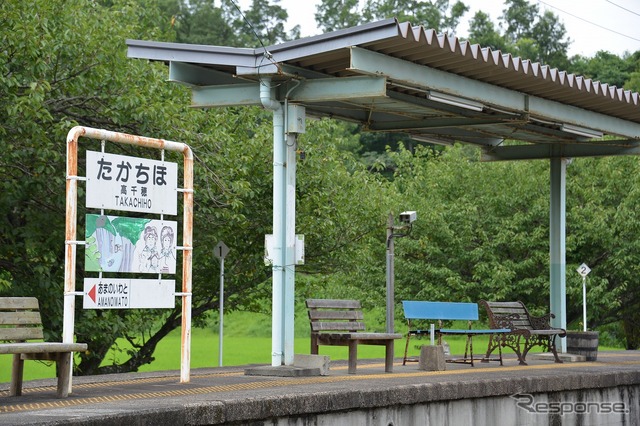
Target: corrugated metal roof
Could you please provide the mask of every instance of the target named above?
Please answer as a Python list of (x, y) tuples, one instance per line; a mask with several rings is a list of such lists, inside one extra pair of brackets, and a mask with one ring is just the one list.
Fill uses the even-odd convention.
[[(196, 66), (196, 73), (212, 73), (208, 78), (198, 77), (184, 82), (199, 86), (229, 85), (231, 76), (240, 84), (251, 82), (270, 72), (285, 84), (294, 77), (305, 81), (334, 81), (351, 77), (380, 76), (385, 78), (387, 90), (383, 96), (328, 100), (301, 100), (310, 115), (329, 116), (360, 122), (366, 129), (374, 131), (402, 131), (416, 137), (441, 138), (445, 141), (456, 140), (485, 146), (495, 146), (505, 139), (517, 139), (534, 144), (579, 143), (590, 141), (599, 133), (625, 138), (619, 146), (629, 148), (630, 139), (640, 139), (639, 94), (476, 45), (409, 23), (389, 19), (382, 21), (257, 49), (189, 45), (128, 40), (129, 56)], [(469, 105), (436, 101), (438, 93)], [(295, 91), (289, 100), (295, 101)]]
[[(337, 49), (336, 55), (330, 55), (326, 45), (331, 44), (331, 40), (344, 39), (350, 35), (368, 30), (365, 26), (340, 31), (306, 39), (306, 44), (323, 48), (310, 51), (306, 57), (291, 58), (291, 53), (286, 54), (284, 60), (300, 66), (325, 71), (336, 67), (338, 61), (348, 61), (347, 52), (337, 50), (347, 45), (358, 46), (394, 57), (466, 77), (529, 94), (603, 113), (640, 123), (639, 93), (629, 91), (530, 61), (461, 40), (456, 37), (447, 36), (421, 26), (413, 26), (408, 22), (398, 23), (394, 18), (376, 23), (373, 29), (387, 28), (391, 30), (387, 36), (365, 41), (358, 43), (333, 43)], [(297, 51), (299, 40), (267, 48), (279, 62), (279, 53)]]

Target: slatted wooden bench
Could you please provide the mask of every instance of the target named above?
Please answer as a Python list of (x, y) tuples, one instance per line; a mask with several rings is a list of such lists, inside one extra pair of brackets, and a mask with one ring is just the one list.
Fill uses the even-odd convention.
[(390, 333), (370, 333), (365, 331), (364, 318), (360, 302), (356, 300), (307, 299), (306, 304), (310, 321), (311, 331), (311, 354), (318, 354), (319, 345), (338, 346), (348, 346), (349, 350), (348, 367), (348, 374), (355, 374), (357, 363), (357, 345), (374, 345), (385, 346), (385, 372), (393, 372), (394, 341), (401, 338), (402, 334)]
[[(474, 303), (454, 302), (414, 301), (403, 301), (404, 316), (407, 321), (408, 327), (403, 363), (405, 366), (407, 361), (417, 361), (417, 359), (407, 357), (410, 340), (412, 336), (420, 336), (431, 334), (431, 329), (420, 329), (413, 327), (417, 321), (432, 320), (438, 320), (438, 327), (433, 329), (434, 337), (438, 337), (438, 344), (441, 344), (443, 335), (466, 335), (466, 341), (464, 359), (449, 358), (445, 362), (469, 364), (474, 367), (473, 346), (473, 337), (479, 335), (497, 335), (507, 333), (511, 330), (506, 328), (472, 329), (472, 321), (479, 320), (478, 309), (478, 304)], [(465, 329), (448, 329), (442, 327), (442, 321), (467, 320), (469, 326)], [(502, 352), (499, 346), (499, 358), (491, 358), (487, 357), (480, 359), (484, 361), (499, 361), (503, 366)]]
[(72, 352), (87, 351), (87, 344), (81, 343), (27, 342), (30, 340), (40, 340), (44, 339), (41, 317), (39, 310), (38, 299), (30, 297), (0, 297), (0, 354), (12, 354), (13, 358), (10, 388), (10, 396), (21, 396), (22, 390), (24, 360), (48, 360), (57, 362), (57, 397), (62, 398), (68, 397), (72, 357)]
[(566, 330), (552, 327), (549, 322), (555, 316), (551, 313), (538, 317), (531, 315), (526, 307), (521, 301), (509, 302), (496, 302), (482, 300), (479, 302), (487, 311), (490, 327), (502, 327), (511, 329), (510, 333), (490, 339), (487, 356), (498, 347), (504, 346), (512, 348), (517, 355), (521, 365), (526, 365), (526, 357), (531, 348), (535, 346), (540, 346), (552, 352), (556, 363), (562, 363), (557, 353), (556, 346), (556, 337), (566, 337)]

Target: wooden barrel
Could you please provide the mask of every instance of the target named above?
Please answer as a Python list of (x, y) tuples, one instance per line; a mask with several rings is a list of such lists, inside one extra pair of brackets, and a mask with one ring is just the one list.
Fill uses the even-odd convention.
[(586, 356), (586, 361), (597, 361), (598, 341), (598, 332), (588, 331), (587, 332), (581, 331), (578, 332), (574, 331), (567, 331), (566, 341), (567, 345), (567, 352), (573, 354)]

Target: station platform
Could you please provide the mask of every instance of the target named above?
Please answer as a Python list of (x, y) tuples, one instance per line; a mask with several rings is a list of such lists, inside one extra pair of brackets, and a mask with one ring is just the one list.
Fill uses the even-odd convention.
[[(552, 419), (557, 413), (531, 413), (530, 406), (538, 410), (540, 404), (518, 399), (518, 395), (527, 395), (549, 405), (549, 401), (563, 401), (562, 395), (579, 395), (571, 398), (596, 398), (587, 418), (583, 417), (580, 424), (640, 424), (640, 380), (640, 351), (598, 352), (598, 360), (594, 362), (566, 362), (559, 364), (530, 354), (527, 366), (520, 366), (514, 356), (505, 355), (503, 367), (496, 362), (486, 363), (476, 362), (475, 366), (446, 363), (446, 371), (423, 371), (415, 361), (404, 366), (397, 358), (392, 373), (384, 373), (384, 360), (359, 360), (357, 375), (348, 375), (346, 361), (332, 361), (327, 375), (295, 377), (245, 375), (254, 366), (221, 367), (191, 370), (190, 383), (180, 383), (180, 373), (176, 371), (73, 377), (73, 393), (66, 399), (56, 399), (55, 379), (24, 382), (22, 397), (8, 397), (8, 383), (0, 383), (0, 425), (112, 425), (253, 424), (358, 424), (357, 411), (378, 420), (366, 423), (393, 426), (408, 424), (431, 424), (423, 420), (449, 414), (456, 419), (465, 413), (465, 403), (475, 410), (466, 426), (485, 424), (501, 419), (505, 409), (518, 419), (516, 424), (565, 424), (572, 417), (561, 412), (560, 423), (544, 423), (541, 416)], [(600, 409), (618, 401), (626, 413), (606, 416)], [(416, 407), (428, 411), (422, 421)], [(512, 424), (504, 419), (492, 424)], [(568, 405), (562, 411), (576, 410)], [(404, 407), (413, 407), (410, 414)], [(593, 417), (598, 423), (587, 421)]]

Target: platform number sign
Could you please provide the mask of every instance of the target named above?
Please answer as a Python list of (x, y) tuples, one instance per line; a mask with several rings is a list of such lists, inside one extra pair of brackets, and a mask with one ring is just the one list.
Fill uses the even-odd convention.
[(219, 259), (224, 259), (227, 255), (229, 253), (229, 249), (224, 242), (221, 241), (215, 246), (214, 251), (214, 256), (218, 258)]
[(577, 268), (577, 272), (584, 278), (591, 272), (591, 269), (584, 263)]
[(591, 272), (591, 269), (584, 263), (577, 268), (577, 272), (581, 275), (582, 279), (583, 295), (583, 331), (587, 331), (587, 307), (586, 294), (587, 296), (586, 289), (586, 279), (587, 275)]

